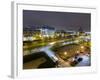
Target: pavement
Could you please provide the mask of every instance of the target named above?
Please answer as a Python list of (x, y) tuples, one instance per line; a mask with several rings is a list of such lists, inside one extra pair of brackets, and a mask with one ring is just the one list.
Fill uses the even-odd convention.
[(82, 58), (82, 61), (77, 64), (76, 66), (90, 66), (90, 62), (91, 64), (90, 60), (90, 56), (86, 55), (81, 55), (77, 57)]

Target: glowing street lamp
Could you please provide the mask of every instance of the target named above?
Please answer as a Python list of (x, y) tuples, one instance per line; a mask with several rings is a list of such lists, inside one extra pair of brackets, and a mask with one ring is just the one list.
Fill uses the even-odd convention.
[(69, 53), (65, 52), (64, 51), (64, 55), (67, 55)]
[(79, 53), (81, 51), (76, 51), (76, 53)]
[(81, 52), (84, 52), (84, 46), (79, 47), (81, 48)]
[(84, 49), (84, 46), (81, 46), (81, 49)]

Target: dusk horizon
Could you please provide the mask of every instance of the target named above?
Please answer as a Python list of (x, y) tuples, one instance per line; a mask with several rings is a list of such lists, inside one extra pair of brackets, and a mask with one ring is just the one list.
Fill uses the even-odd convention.
[(76, 31), (81, 27), (83, 30), (84, 31), (90, 32), (91, 30), (90, 26), (91, 27), (90, 23), (91, 25), (91, 14), (87, 13), (79, 13), (65, 12), (58, 12), (44, 11), (37, 11), (27, 10), (23, 10), (23, 28), (32, 28), (39, 27), (45, 25), (53, 27), (57, 30), (69, 30)]

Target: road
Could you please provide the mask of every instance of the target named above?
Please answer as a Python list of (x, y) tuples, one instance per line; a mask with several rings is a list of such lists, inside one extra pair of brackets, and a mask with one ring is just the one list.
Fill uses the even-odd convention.
[[(30, 52), (34, 54), (35, 52), (44, 51), (55, 63), (58, 59), (55, 54), (56, 53), (49, 49), (56, 43), (52, 44), (49, 44), (46, 46), (33, 50)], [(63, 42), (62, 45), (71, 44), (75, 42), (76, 41), (73, 41), (69, 42)], [(61, 40), (60, 42), (62, 42)], [(53, 43), (53, 42), (52, 41), (52, 43)]]
[[(58, 61), (59, 63), (59, 67), (70, 67), (71, 65), (70, 66), (70, 61), (65, 61), (55, 54), (55, 52), (53, 52), (50, 48), (56, 43), (58, 42), (52, 42), (50, 43), (46, 46), (39, 48), (38, 48), (31, 50), (31, 54), (35, 54), (37, 52), (41, 52), (42, 51), (46, 53), (54, 62)], [(89, 61), (90, 57), (85, 55), (80, 55), (79, 58), (80, 56), (83, 60), (75, 66), (86, 66), (90, 65), (90, 59)], [(77, 43), (77, 41), (73, 40), (75, 41), (66, 42), (62, 41), (58, 41), (59, 44), (61, 42), (62, 45), (70, 44), (75, 43)], [(33, 62), (34, 62), (34, 61), (33, 60)], [(27, 66), (27, 65), (26, 64), (26, 66)]]

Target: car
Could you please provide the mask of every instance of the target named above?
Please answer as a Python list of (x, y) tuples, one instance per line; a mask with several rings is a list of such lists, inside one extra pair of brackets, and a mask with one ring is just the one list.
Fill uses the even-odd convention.
[(77, 58), (78, 64), (75, 66), (90, 66), (91, 62), (91, 60), (90, 56), (85, 55), (82, 55), (78, 56), (78, 60)]
[(90, 56), (89, 56), (85, 54), (78, 55), (80, 54), (77, 55), (77, 53), (74, 58), (73, 56), (73, 61), (71, 62), (71, 66), (90, 66), (90, 62), (91, 64), (90, 60)]

